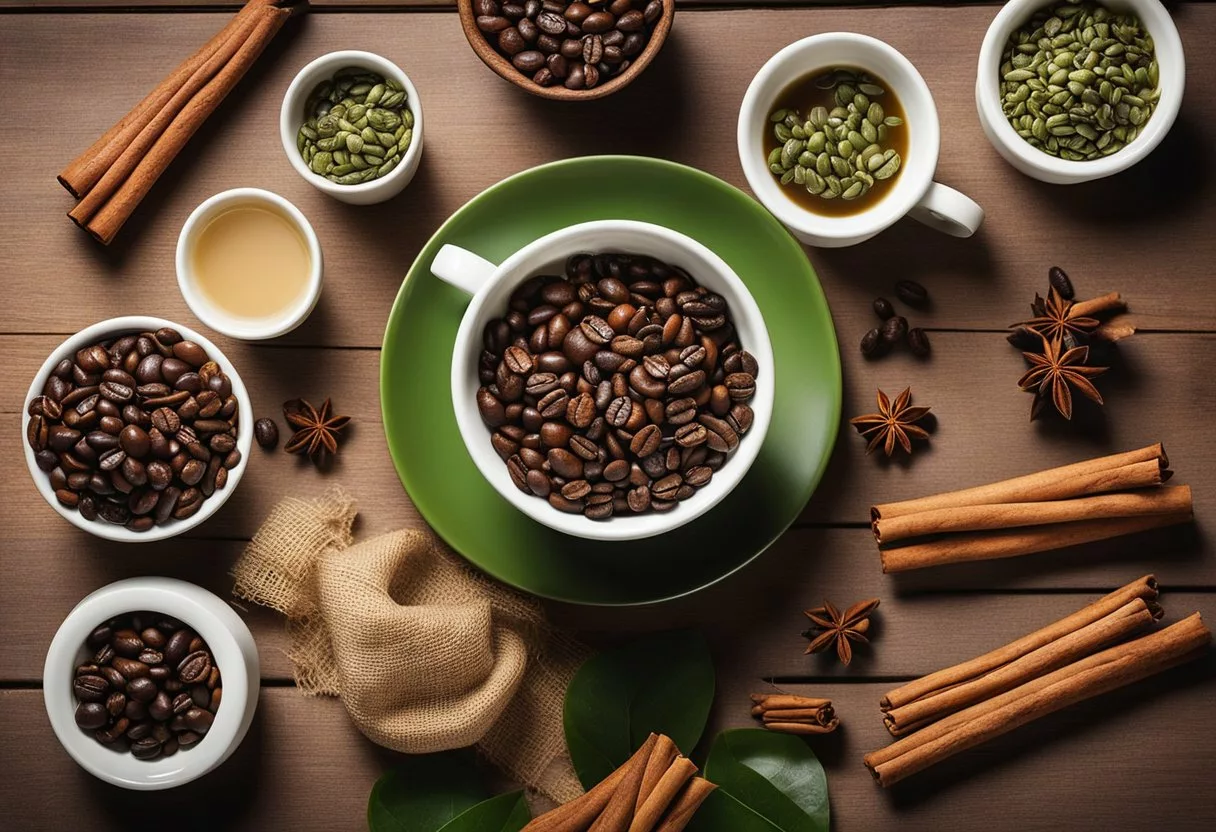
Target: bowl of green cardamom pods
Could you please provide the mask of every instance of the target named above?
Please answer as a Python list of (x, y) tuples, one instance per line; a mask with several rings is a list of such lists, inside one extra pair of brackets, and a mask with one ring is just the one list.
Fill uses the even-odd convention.
[(315, 188), (345, 203), (364, 205), (382, 202), (398, 194), (412, 179), (420, 163), (423, 141), (423, 113), (418, 93), (408, 76), (391, 61), (367, 51), (345, 50), (325, 54), (306, 65), (291, 82), (284, 97), (280, 113), (280, 131), (283, 148), (294, 169)]
[(998, 152), (1021, 172), (1048, 183), (1073, 184), (1109, 176), (1129, 168), (1156, 148), (1171, 128), (1179, 111), (1185, 85), (1185, 61), (1180, 37), (1168, 11), (1156, 0), (1011, 0), (996, 14), (980, 49), (975, 98), (982, 127)]

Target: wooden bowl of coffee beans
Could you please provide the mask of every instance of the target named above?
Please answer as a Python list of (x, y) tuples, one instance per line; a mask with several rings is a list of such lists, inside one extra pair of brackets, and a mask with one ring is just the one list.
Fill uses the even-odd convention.
[(471, 46), (481, 60), (502, 77), (534, 95), (564, 101), (599, 99), (628, 85), (646, 68), (661, 48), (669, 32), (675, 12), (675, 0), (457, 0), (462, 27)]

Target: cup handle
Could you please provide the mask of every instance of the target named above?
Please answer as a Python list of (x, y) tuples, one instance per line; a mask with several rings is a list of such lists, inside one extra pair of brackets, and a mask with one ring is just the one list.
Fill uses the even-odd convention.
[(984, 218), (984, 210), (980, 205), (959, 191), (936, 182), (931, 182), (928, 190), (918, 203), (910, 210), (909, 215), (918, 221), (930, 227), (955, 237), (970, 237), (977, 231)]
[(471, 295), (475, 295), (488, 280), (497, 268), (494, 264), (468, 250), (446, 243), (435, 257), (431, 265), (431, 272), (441, 280)]

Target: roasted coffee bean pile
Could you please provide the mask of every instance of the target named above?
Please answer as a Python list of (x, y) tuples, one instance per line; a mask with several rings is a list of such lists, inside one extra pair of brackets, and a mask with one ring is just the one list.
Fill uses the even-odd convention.
[(547, 499), (556, 509), (596, 519), (670, 509), (708, 483), (754, 422), (748, 401), (755, 395), (757, 360), (739, 346), (725, 298), (700, 286), (683, 270), (648, 257), (619, 254), (578, 254), (567, 260), (565, 276), (533, 276), (514, 291), (507, 314), (485, 326), (477, 402), (482, 420), (493, 430), (491, 441), (519, 490)]
[(163, 328), (154, 332), (134, 333), (84, 348), (56, 365), (41, 394), (29, 402), (27, 440), (34, 451), (38, 467), (48, 474), (58, 502), (90, 520), (101, 520), (145, 532), (156, 525), (193, 516), (207, 498), (227, 484), (228, 472), (242, 460), (237, 446), (238, 406), (229, 378), (199, 344), (183, 339), (178, 330)]
[(662, 0), (591, 0), (587, 2), (562, 2), (558, 0), (506, 0), (473, 0), (476, 24), (489, 41), (522, 73), (544, 88), (560, 83), (570, 90), (590, 89), (625, 71), (644, 48), (655, 25), (664, 13)]
[(77, 668), (72, 688), (78, 703), (74, 717), (79, 728), (91, 732), (97, 741), (147, 761), (168, 756), (197, 743), (209, 731), (222, 700), (222, 680), (206, 642), (181, 622), (158, 613), (138, 612), (118, 617), (97, 627), (87, 638), (87, 648), (96, 652), (91, 660)]

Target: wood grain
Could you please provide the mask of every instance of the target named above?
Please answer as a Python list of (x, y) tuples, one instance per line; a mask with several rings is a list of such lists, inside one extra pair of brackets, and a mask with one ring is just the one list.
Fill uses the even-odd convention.
[[(742, 573), (697, 595), (659, 606), (615, 610), (546, 604), (554, 621), (596, 646), (669, 626), (699, 626), (710, 639), (720, 679), (709, 732), (748, 725), (747, 695), (775, 680), (791, 691), (832, 697), (845, 727), (813, 745), (829, 772), (836, 830), (986, 828), (1207, 828), (1216, 808), (1202, 777), (1216, 765), (1211, 733), (1213, 658), (1051, 717), (884, 794), (873, 785), (859, 757), (887, 742), (876, 701), (892, 684), (971, 657), (1045, 624), (1147, 571), (1158, 574), (1169, 621), (1196, 609), (1216, 621), (1216, 562), (1205, 521), (1216, 508), (1216, 447), (1209, 439), (1216, 336), (1209, 267), (1216, 258), (1216, 191), (1206, 149), (1216, 128), (1216, 102), (1191, 83), (1178, 124), (1160, 150), (1130, 173), (1086, 186), (1051, 188), (1017, 174), (987, 145), (973, 113), (974, 62), (992, 6), (861, 8), (872, 3), (795, 0), (791, 9), (697, 10), (738, 0), (688, 2), (656, 63), (630, 88), (590, 107), (539, 101), (497, 78), (472, 55), (447, 0), (324, 0), (276, 44), (166, 175), (111, 249), (98, 248), (63, 216), (71, 205), (53, 175), (217, 28), (232, 1), (88, 3), (100, 15), (76, 14), (84, 0), (0, 0), (0, 54), (0, 84), (11, 124), (45, 125), (46, 101), (72, 117), (16, 135), (0, 159), (0, 261), (5, 265), (0, 344), (0, 484), (0, 732), (13, 763), (0, 784), (3, 829), (143, 829), (156, 812), (191, 806), (190, 829), (361, 829), (370, 785), (397, 757), (360, 737), (336, 700), (306, 698), (291, 687), (282, 619), (268, 610), (238, 606), (258, 640), (267, 687), (250, 738), (221, 770), (183, 791), (140, 796), (103, 786), (74, 765), (50, 735), (38, 688), (46, 645), (71, 606), (98, 586), (133, 575), (166, 573), (229, 596), (229, 568), (274, 502), (341, 483), (361, 501), (358, 535), (368, 535), (420, 522), (387, 457), (378, 401), (378, 349), (391, 300), (416, 254), (446, 217), (479, 191), (516, 171), (557, 158), (594, 153), (643, 153), (691, 164), (743, 186), (732, 133), (742, 92), (767, 56), (800, 35), (843, 28), (882, 37), (912, 58), (934, 91), (944, 128), (938, 178), (978, 199), (988, 211), (986, 225), (971, 241), (947, 239), (907, 221), (851, 250), (808, 250), (832, 305), (845, 368), (844, 418), (871, 410), (875, 386), (894, 394), (908, 384), (939, 418), (933, 442), (909, 462), (866, 458), (862, 441), (844, 424), (824, 482), (794, 528)], [(330, 397), (357, 421), (336, 469), (325, 478), (294, 457), (255, 451), (239, 496), (189, 538), (128, 548), (96, 540), (59, 519), (30, 486), (17, 436), (27, 381), (61, 338), (100, 318), (143, 311), (197, 326), (177, 292), (172, 263), (178, 230), (190, 210), (213, 192), (244, 185), (273, 189), (299, 205), (320, 234), (328, 269), (322, 303), (304, 328), (270, 345), (218, 340), (250, 386), (257, 415), (274, 414), (287, 397)], [(1158, 440), (1166, 442), (1179, 481), (1195, 488), (1196, 526), (1054, 553), (883, 577), (867, 522), (868, 505), (985, 482)], [(419, 176), (402, 196), (380, 207), (352, 208), (327, 199), (290, 170), (276, 135), (280, 96), (299, 67), (322, 52), (345, 47), (375, 50), (400, 63), (420, 89), (429, 133)], [(1118, 368), (1098, 382), (1109, 402), (1101, 413), (1082, 412), (1073, 424), (1026, 422), (1029, 398), (1013, 386), (1023, 363), (999, 332), (1023, 313), (1055, 263), (1070, 271), (1082, 294), (1123, 290), (1143, 331), (1121, 348)], [(856, 342), (875, 321), (868, 304), (904, 276), (920, 280), (934, 293), (933, 307), (909, 317), (932, 333), (933, 357), (925, 362), (902, 353), (868, 364)], [(803, 656), (804, 609), (828, 598), (842, 603), (881, 596), (873, 642), (846, 671), (825, 656)], [(1194, 79), (1216, 73), (1216, 6), (1192, 3), (1174, 6)]]

